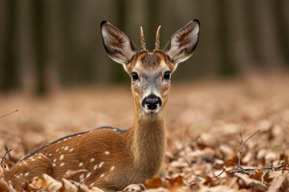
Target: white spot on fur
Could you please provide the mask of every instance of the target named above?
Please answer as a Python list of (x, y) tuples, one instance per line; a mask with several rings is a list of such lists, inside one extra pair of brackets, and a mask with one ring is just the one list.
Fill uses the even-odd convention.
[(81, 167), (83, 166), (83, 162), (80, 162), (78, 166)]
[(95, 161), (95, 159), (93, 158), (91, 158), (90, 161), (91, 162)]
[(27, 177), (29, 174), (29, 172), (27, 172), (23, 175)]
[(58, 159), (53, 159), (54, 164), (57, 160)]
[(55, 167), (57, 165), (54, 163), (52, 163), (52, 166)]
[(47, 155), (51, 157), (52, 155), (52, 153), (50, 153)]
[(67, 145), (64, 149), (65, 151), (68, 150), (69, 147)]
[(99, 176), (100, 178), (104, 176), (104, 174), (102, 174)]
[(73, 148), (72, 148), (68, 151), (71, 152), (75, 149)]
[(84, 174), (81, 174), (79, 177), (80, 182), (83, 182), (84, 180)]
[(59, 166), (64, 166), (64, 163), (62, 161)]
[[(33, 158), (30, 160), (35, 161), (35, 159)], [(20, 166), (21, 166), (21, 165), (20, 164)]]
[(104, 162), (102, 162), (99, 164), (99, 168), (101, 168), (103, 166)]
[(111, 171), (115, 169), (115, 166), (111, 166), (110, 171), (111, 169)]
[(24, 165), (28, 165), (28, 164), (25, 160), (23, 163)]
[(61, 153), (59, 160), (63, 160), (64, 159), (64, 155), (62, 154)]
[(118, 130), (114, 128), (113, 131), (117, 131)]
[(61, 149), (57, 148), (59, 149), (56, 149), (56, 153), (57, 152)]
[(109, 151), (105, 151), (104, 154), (109, 155), (111, 153)]
[(96, 170), (98, 167), (97, 163), (95, 166), (94, 164), (93, 170)]
[(91, 174), (91, 172), (88, 172), (86, 176), (87, 179)]

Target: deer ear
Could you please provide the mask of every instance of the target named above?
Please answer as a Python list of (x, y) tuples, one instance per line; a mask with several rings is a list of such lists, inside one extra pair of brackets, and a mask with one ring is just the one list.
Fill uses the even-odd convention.
[(195, 20), (191, 21), (186, 25), (180, 29), (174, 34), (172, 36), (170, 40), (165, 47), (163, 52), (167, 54), (175, 66), (173, 67), (177, 68), (176, 67), (179, 63), (184, 61), (188, 59), (193, 53), (198, 43), (199, 32), (200, 24), (198, 20)]
[(107, 21), (103, 21), (101, 24), (101, 33), (104, 47), (107, 53), (111, 59), (118, 63), (125, 65), (129, 63), (137, 52), (137, 48), (136, 47), (126, 34), (125, 34), (120, 30)]

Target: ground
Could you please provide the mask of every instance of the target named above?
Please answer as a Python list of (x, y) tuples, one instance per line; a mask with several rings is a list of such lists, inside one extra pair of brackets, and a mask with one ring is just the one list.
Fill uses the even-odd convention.
[[(289, 74), (271, 74), (269, 75), (250, 75), (232, 80), (200, 80), (183, 83), (173, 83), (167, 109), (167, 140), (165, 172), (163, 176), (156, 177), (146, 182), (145, 187), (149, 190), (163, 191), (167, 190), (188, 191), (288, 191), (289, 183), (288, 164), (289, 158)], [(97, 87), (76, 88), (67, 90), (59, 90), (44, 98), (36, 98), (23, 93), (14, 93), (4, 96), (0, 96), (0, 116), (18, 109), (19, 111), (8, 116), (0, 118), (0, 156), (5, 154), (5, 146), (12, 150), (9, 154), (8, 164), (14, 162), (35, 149), (62, 136), (105, 125), (109, 125), (125, 129), (129, 128), (133, 121), (133, 111), (132, 98), (129, 87)], [(51, 178), (44, 178), (42, 187), (48, 191), (52, 189), (47, 186), (50, 179), (51, 185), (57, 183), (60, 189), (62, 183)], [(252, 137), (244, 145), (240, 159), (241, 135), (244, 142), (251, 134)], [(90, 189), (81, 186), (87, 190), (96, 191), (96, 189)], [(131, 190), (141, 186), (131, 186)], [(6, 185), (0, 180), (0, 186)], [(238, 167), (238, 157), (241, 162)], [(252, 134), (260, 129), (258, 133)]]

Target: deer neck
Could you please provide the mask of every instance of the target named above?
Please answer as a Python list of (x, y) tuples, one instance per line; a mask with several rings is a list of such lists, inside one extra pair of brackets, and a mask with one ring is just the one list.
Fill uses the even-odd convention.
[(156, 114), (146, 114), (143, 112), (136, 110), (135, 117), (134, 125), (130, 132), (132, 140), (131, 145), (131, 150), (133, 154), (134, 164), (138, 170), (141, 170), (143, 174), (147, 175), (149, 178), (158, 172), (161, 166), (164, 159), (165, 137), (165, 132), (166, 132), (164, 119), (163, 110)]

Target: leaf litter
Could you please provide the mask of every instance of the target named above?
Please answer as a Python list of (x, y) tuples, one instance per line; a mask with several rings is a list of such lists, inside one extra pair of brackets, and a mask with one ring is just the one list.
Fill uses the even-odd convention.
[[(166, 159), (164, 169), (161, 174), (148, 180), (143, 184), (131, 184), (122, 191), (233, 191), (289, 191), (289, 142), (288, 138), (289, 132), (289, 76), (277, 74), (266, 76), (258, 75), (245, 77), (238, 80), (230, 81), (210, 80), (191, 83), (173, 84), (168, 104), (167, 121), (167, 138)], [(0, 113), (3, 117), (0, 121), (0, 152), (1, 156), (0, 179), (0, 191), (15, 191), (1, 176), (6, 171), (5, 167), (11, 167), (22, 157), (48, 142), (69, 134), (104, 125), (110, 125), (124, 129), (129, 128), (133, 120), (133, 109), (130, 90), (117, 87), (111, 88), (98, 87), (94, 88), (78, 88), (56, 92), (42, 99), (37, 99), (25, 94), (20, 96), (15, 94), (7, 96), (0, 96)], [(102, 191), (98, 188), (88, 186), (71, 180), (67, 177), (57, 180), (45, 174), (28, 181), (26, 191)], [(20, 110), (17, 113), (6, 116), (14, 107)]]

